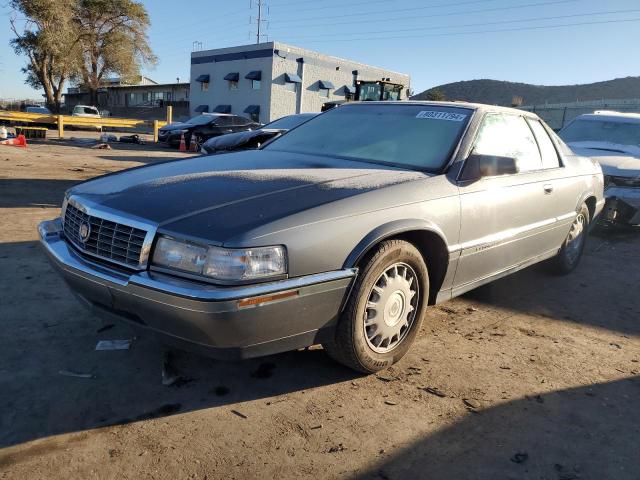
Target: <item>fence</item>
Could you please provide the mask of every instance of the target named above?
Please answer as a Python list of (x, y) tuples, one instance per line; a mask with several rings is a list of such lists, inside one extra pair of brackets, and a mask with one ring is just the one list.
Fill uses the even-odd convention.
[(592, 113), (597, 110), (611, 110), (630, 113), (640, 113), (640, 99), (608, 100), (585, 101), (578, 101), (569, 103), (551, 104), (546, 104), (531, 106), (522, 106), (521, 109), (535, 113), (541, 117), (549, 126), (555, 130), (559, 130), (576, 117), (583, 114)]
[(153, 130), (154, 142), (158, 142), (158, 130), (163, 126), (172, 122), (172, 107), (168, 106), (166, 110), (166, 121), (133, 119), (110, 117), (95, 118), (87, 117), (20, 112), (21, 111), (0, 111), (0, 121), (7, 121), (17, 123), (31, 123), (51, 125), (57, 125), (59, 138), (64, 138), (64, 132), (65, 126), (79, 126), (101, 128), (148, 128)]

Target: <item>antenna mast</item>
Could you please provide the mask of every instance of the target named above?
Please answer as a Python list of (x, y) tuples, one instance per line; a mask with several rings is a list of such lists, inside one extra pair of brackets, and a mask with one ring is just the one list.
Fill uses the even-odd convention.
[[(251, 10), (257, 7), (257, 16), (255, 20), (256, 26), (256, 43), (260, 43), (263, 37), (268, 38), (266, 33), (262, 33), (262, 27), (264, 22), (268, 28), (268, 20), (264, 18), (265, 14), (265, 9), (267, 14), (269, 13), (269, 6), (265, 0), (250, 0), (250, 6)], [(254, 20), (252, 16), (250, 16), (250, 23), (253, 24)]]

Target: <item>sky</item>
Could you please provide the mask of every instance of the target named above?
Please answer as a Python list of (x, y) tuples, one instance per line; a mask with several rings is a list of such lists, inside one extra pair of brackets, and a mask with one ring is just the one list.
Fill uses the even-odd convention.
[[(263, 41), (278, 41), (412, 75), (412, 90), (417, 92), (445, 83), (483, 78), (547, 85), (579, 84), (640, 75), (640, 0), (425, 0), (263, 0), (269, 7), (264, 9)], [(151, 21), (149, 36), (150, 44), (159, 60), (158, 65), (142, 72), (159, 83), (189, 80), (190, 54), (196, 42), (201, 42), (203, 49), (208, 49), (255, 43), (256, 0), (251, 10), (250, 0), (145, 0)], [(0, 98), (27, 97), (38, 98), (40, 94), (24, 84), (24, 75), (19, 71), (27, 59), (15, 55), (9, 45), (12, 34), (9, 27), (10, 10), (4, 2), (0, 25)]]

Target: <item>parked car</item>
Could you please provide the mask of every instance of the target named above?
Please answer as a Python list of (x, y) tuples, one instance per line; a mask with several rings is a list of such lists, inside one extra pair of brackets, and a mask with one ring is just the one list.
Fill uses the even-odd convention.
[[(49, 128), (53, 128), (54, 125), (50, 123), (40, 122), (29, 122), (27, 123), (22, 120), (15, 120), (13, 121), (6, 120), (0, 121), (0, 125), (3, 124), (9, 126), (14, 126), (18, 127), (21, 126), (36, 127)], [(52, 113), (47, 107), (38, 105), (26, 105), (21, 107), (21, 111), (28, 113), (34, 113), (42, 115), (51, 115)]]
[(600, 163), (605, 176), (605, 194), (606, 200), (605, 209), (602, 219), (610, 223), (640, 225), (640, 114), (605, 111), (598, 112), (578, 116), (558, 133), (577, 154), (592, 157)]
[(318, 113), (303, 113), (282, 117), (255, 130), (232, 133), (212, 138), (206, 141), (202, 145), (201, 152), (205, 154), (212, 154), (243, 150), (249, 150), (258, 148), (266, 142), (275, 138), (305, 122), (316, 116)]
[[(99, 111), (96, 107), (92, 106), (82, 105), (76, 105), (72, 110), (71, 116), (75, 117), (90, 118), (102, 118)], [(82, 128), (95, 129), (100, 131), (103, 127), (99, 125), (93, 126), (85, 126), (77, 127), (79, 126), (67, 127), (68, 128)]]
[(191, 118), (183, 123), (173, 123), (160, 128), (158, 137), (159, 141), (165, 142), (170, 146), (178, 147), (183, 134), (187, 147), (190, 143), (193, 134), (199, 151), (204, 142), (208, 139), (217, 136), (235, 132), (251, 130), (260, 127), (260, 124), (254, 122), (247, 118), (240, 116), (231, 114), (211, 113), (204, 113)]
[(28, 113), (36, 113), (48, 115), (51, 115), (52, 113), (47, 107), (41, 106), (29, 106), (25, 108), (25, 112)]
[(158, 334), (168, 343), (190, 347), (217, 357), (246, 358), (321, 344), (332, 357), (354, 369), (371, 373), (392, 365), (404, 355), (418, 333), (428, 305), (443, 302), (483, 284), (548, 258), (559, 273), (571, 273), (581, 258), (589, 225), (603, 207), (603, 175), (596, 161), (577, 156), (534, 114), (507, 108), (460, 103), (406, 102), (349, 103), (313, 118), (260, 149), (220, 155), (214, 163), (206, 156), (161, 163), (100, 177), (75, 186), (66, 192), (60, 218), (39, 224), (40, 241), (73, 290), (97, 312)]

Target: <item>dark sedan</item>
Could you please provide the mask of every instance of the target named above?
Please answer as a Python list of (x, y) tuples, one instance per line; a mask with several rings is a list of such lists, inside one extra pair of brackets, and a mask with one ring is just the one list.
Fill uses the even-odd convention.
[(205, 154), (214, 154), (235, 151), (256, 149), (268, 141), (274, 139), (292, 129), (304, 123), (317, 115), (317, 113), (304, 113), (285, 116), (267, 124), (255, 130), (228, 134), (209, 139), (202, 144), (201, 152)]
[(193, 135), (199, 151), (201, 146), (207, 139), (231, 133), (252, 130), (261, 126), (257, 123), (245, 117), (230, 114), (212, 113), (204, 113), (194, 117), (182, 123), (173, 123), (160, 128), (158, 134), (158, 140), (174, 147), (179, 146), (183, 134), (188, 147)]
[(332, 357), (357, 371), (374, 372), (392, 365), (404, 355), (420, 331), (427, 307), (546, 259), (558, 273), (569, 273), (579, 264), (591, 222), (601, 211), (604, 203), (602, 170), (595, 161), (575, 155), (534, 113), (473, 103), (407, 102), (350, 103), (319, 115), (258, 150), (223, 154), (214, 162), (207, 156), (155, 164), (101, 177), (75, 186), (66, 192), (61, 217), (38, 225), (44, 249), (79, 298), (94, 311), (157, 334), (168, 343), (186, 346), (219, 357), (246, 358), (321, 344)]

